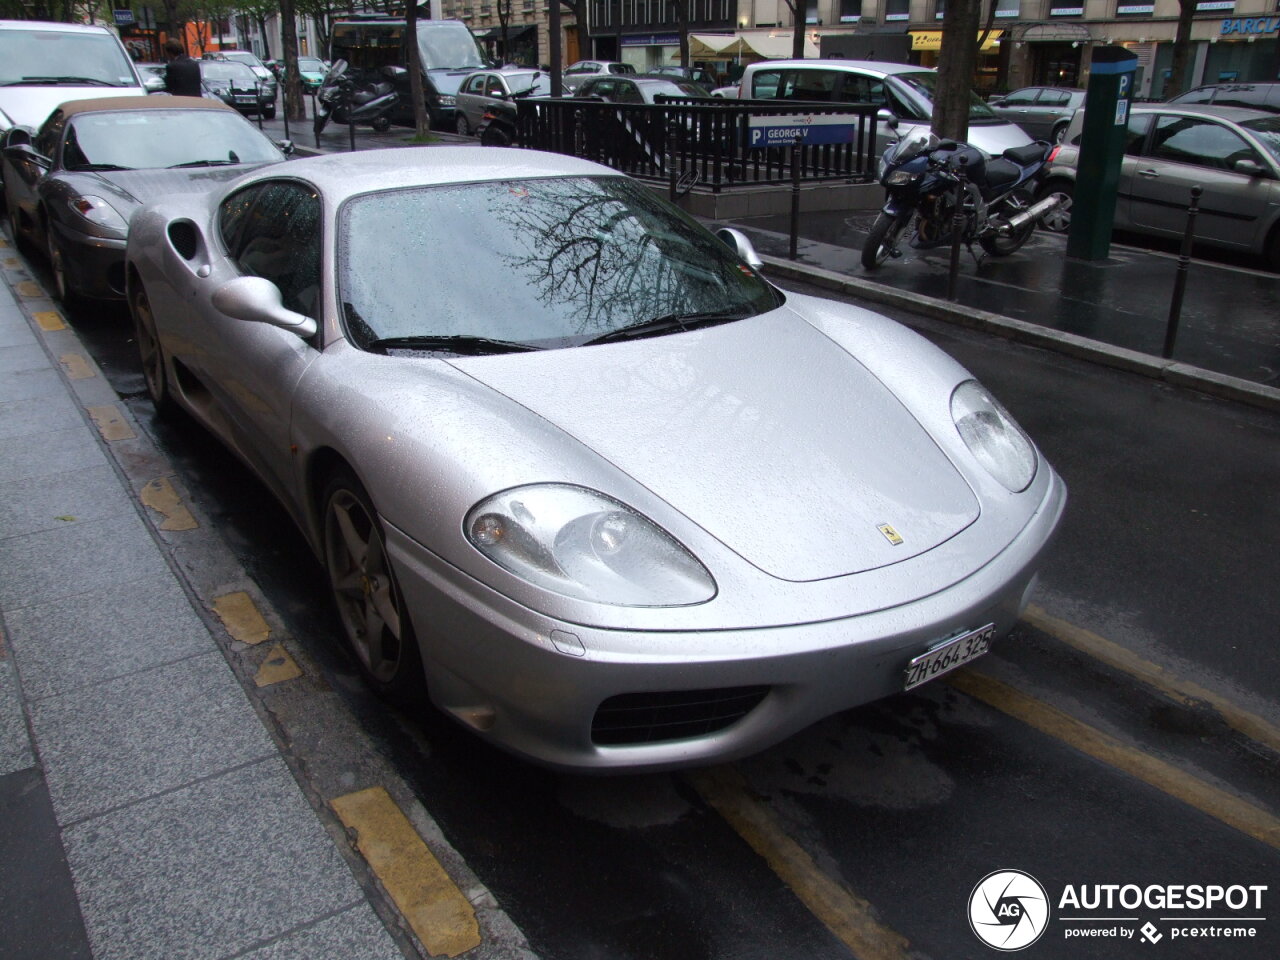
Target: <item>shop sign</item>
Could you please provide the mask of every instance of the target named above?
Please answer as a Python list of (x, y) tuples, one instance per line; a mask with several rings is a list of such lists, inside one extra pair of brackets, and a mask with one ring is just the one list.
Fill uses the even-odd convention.
[(1270, 33), (1280, 33), (1280, 17), (1272, 17), (1268, 18), (1241, 18), (1224, 20), (1221, 26), (1220, 35), (1225, 36), (1238, 34), (1243, 35), (1258, 35)]
[(1117, 15), (1149, 15), (1154, 14), (1155, 8), (1154, 3), (1121, 3), (1117, 8)]

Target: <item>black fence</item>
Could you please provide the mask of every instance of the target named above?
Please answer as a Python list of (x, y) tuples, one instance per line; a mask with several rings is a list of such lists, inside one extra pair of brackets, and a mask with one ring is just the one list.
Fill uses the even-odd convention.
[[(656, 104), (626, 104), (584, 100), (539, 98), (518, 100), (516, 143), (520, 146), (590, 159), (643, 180), (697, 183), (717, 193), (728, 188), (793, 183), (792, 145), (797, 131), (809, 128), (842, 139), (835, 143), (803, 143), (798, 150), (799, 179), (803, 182), (872, 183), (878, 156), (876, 145), (876, 108), (869, 105), (667, 98)], [(815, 118), (788, 124), (783, 118)], [(769, 131), (769, 118), (780, 118)], [(753, 138), (770, 145), (753, 145)]]

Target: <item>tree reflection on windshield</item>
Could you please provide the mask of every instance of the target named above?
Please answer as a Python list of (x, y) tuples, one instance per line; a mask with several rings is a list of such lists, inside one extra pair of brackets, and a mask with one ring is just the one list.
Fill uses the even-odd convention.
[(699, 225), (662, 205), (646, 188), (620, 177), (554, 178), (439, 186), (368, 195), (349, 202), (340, 231), (340, 298), (376, 339), (437, 335), (464, 335), (551, 346), (580, 343), (623, 326), (671, 313), (733, 312), (748, 316), (772, 308), (778, 300), (772, 289)]

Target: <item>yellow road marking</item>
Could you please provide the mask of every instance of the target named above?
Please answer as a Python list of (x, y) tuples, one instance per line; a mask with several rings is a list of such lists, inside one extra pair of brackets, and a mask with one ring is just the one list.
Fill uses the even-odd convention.
[(86, 408), (91, 418), (104, 438), (109, 441), (115, 441), (135, 438), (136, 435), (122, 415), (117, 407), (113, 405), (91, 406)]
[(455, 957), (479, 945), (481, 941), (478, 922), (471, 904), (449, 877), (390, 795), (380, 786), (335, 798), (332, 805), (342, 822), (356, 834), (356, 845), (412, 929), (433, 956)]
[(765, 806), (752, 798), (740, 773), (730, 765), (687, 773), (687, 778), (707, 803), (717, 810), (729, 824), (769, 865), (816, 917), (861, 960), (906, 960), (910, 955), (908, 940), (878, 920), (870, 903), (824, 873), (807, 853), (781, 829)]
[(1280, 729), (1258, 716), (1239, 707), (1220, 695), (1196, 683), (1180, 678), (1162, 666), (1145, 660), (1123, 647), (1096, 634), (1050, 615), (1041, 607), (1031, 604), (1023, 614), (1024, 621), (1076, 649), (1151, 686), (1185, 704), (1206, 703), (1219, 713), (1223, 720), (1239, 732), (1280, 753)]
[(197, 521), (181, 500), (168, 478), (162, 477), (151, 481), (142, 488), (140, 495), (142, 502), (165, 518), (160, 525), (160, 529), (168, 531), (181, 531), (194, 529), (198, 527)]
[(277, 643), (268, 652), (266, 658), (260, 666), (255, 676), (255, 684), (260, 688), (293, 679), (300, 676), (302, 672), (295, 661), (281, 643)]
[(255, 645), (267, 640), (270, 634), (270, 628), (248, 593), (240, 591), (215, 598), (212, 603), (213, 609), (233, 639), (251, 645)]
[(15, 257), (8, 257), (3, 260), (3, 265), (7, 268), (18, 268), (21, 264), (19, 259)]
[(77, 380), (95, 377), (95, 373), (83, 356), (78, 354), (68, 354), (60, 356), (59, 361), (70, 379)]
[(1236, 796), (1184, 772), (1173, 765), (1150, 756), (996, 679), (967, 668), (948, 675), (948, 682), (957, 689), (1109, 765), (1141, 780), (1169, 795), (1274, 848), (1280, 849), (1280, 820)]
[[(55, 311), (40, 311), (34, 313), (33, 316), (40, 328), (45, 331), (56, 331), (66, 329), (66, 326), (60, 314)], [(18, 284), (19, 288), (24, 284)]]
[(18, 282), (15, 286), (16, 292), (21, 296), (27, 298), (41, 298), (45, 296), (43, 289), (34, 281), (26, 280)]

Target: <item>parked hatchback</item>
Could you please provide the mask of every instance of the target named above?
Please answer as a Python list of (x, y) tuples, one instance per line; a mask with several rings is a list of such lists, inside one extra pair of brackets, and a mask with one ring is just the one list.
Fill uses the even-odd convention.
[[(877, 125), (876, 157), (898, 139), (929, 133), (938, 74), (934, 70), (914, 65), (839, 59), (808, 59), (800, 60), (769, 60), (747, 65), (737, 95), (745, 99), (792, 101), (798, 103), (848, 103), (876, 105), (881, 123)], [(980, 97), (971, 93), (968, 142), (996, 157), (1009, 148), (1024, 146), (1033, 141), (1020, 128), (997, 115)]]
[(634, 74), (638, 71), (630, 64), (621, 62), (605, 61), (578, 61), (566, 68), (562, 74), (564, 86), (573, 92), (579, 84), (590, 77), (629, 74)]
[(1219, 83), (1200, 86), (1171, 98), (1168, 103), (1186, 105), (1210, 105), (1263, 110), (1274, 113), (1280, 113), (1280, 82), (1259, 82), (1255, 83)]
[(1085, 93), (1084, 89), (1048, 87), (1029, 87), (1016, 90), (1003, 97), (991, 99), (988, 104), (996, 115), (1017, 125), (1033, 138), (1056, 143), (1061, 141), (1074, 112), (1084, 105)]
[[(1179, 238), (1184, 234), (1193, 185), (1203, 187), (1196, 224), (1196, 240), (1206, 245), (1260, 255), (1272, 270), (1280, 270), (1280, 115), (1229, 107), (1154, 104), (1133, 106), (1130, 110), (1127, 147), (1121, 164), (1114, 228), (1159, 237)], [(1084, 111), (1078, 111), (1051, 160), (1040, 195), (1062, 194), (1069, 203), (1045, 220), (1046, 227), (1063, 232), (1069, 228)]]
[(710, 94), (704, 88), (693, 82), (672, 77), (646, 76), (631, 77), (597, 77), (587, 80), (577, 89), (576, 97), (584, 99), (596, 99), (616, 103), (653, 104), (659, 96), (681, 98), (709, 98)]
[(485, 116), (498, 102), (527, 97), (546, 97), (552, 95), (551, 77), (548, 73), (532, 68), (505, 68), (500, 69), (476, 71), (462, 81), (456, 99), (456, 133), (467, 136), (479, 131), (484, 124)]

